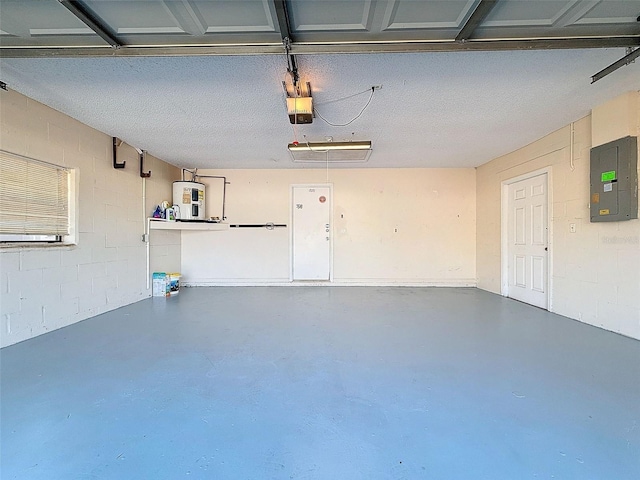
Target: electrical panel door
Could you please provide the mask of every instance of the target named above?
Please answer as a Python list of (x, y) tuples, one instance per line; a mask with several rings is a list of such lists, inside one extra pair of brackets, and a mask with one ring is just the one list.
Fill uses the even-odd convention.
[(591, 149), (590, 189), (590, 214), (591, 222), (607, 222), (629, 220), (638, 218), (638, 186), (637, 163), (637, 137), (628, 136)]

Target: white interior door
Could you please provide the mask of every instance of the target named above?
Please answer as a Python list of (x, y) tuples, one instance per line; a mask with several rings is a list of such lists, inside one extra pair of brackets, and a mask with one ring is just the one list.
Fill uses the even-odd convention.
[(331, 186), (292, 186), (292, 280), (330, 280), (331, 268)]
[(508, 296), (535, 306), (548, 309), (548, 187), (547, 174), (543, 173), (508, 185), (508, 219), (507, 223), (508, 259)]

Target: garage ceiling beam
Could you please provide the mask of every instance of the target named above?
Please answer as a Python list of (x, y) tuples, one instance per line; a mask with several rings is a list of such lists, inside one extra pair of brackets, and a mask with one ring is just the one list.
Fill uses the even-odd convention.
[(165, 9), (176, 24), (184, 31), (195, 36), (202, 36), (206, 34), (207, 30), (207, 26), (200, 12), (195, 4), (188, 0), (182, 0), (178, 1), (174, 0), (162, 0), (162, 3)]
[(280, 34), (284, 43), (287, 37), (292, 44), (294, 42), (294, 38), (291, 29), (291, 25), (288, 11), (285, 0), (275, 0), (273, 1), (275, 8), (275, 10), (279, 28)]
[(114, 48), (121, 48), (123, 45), (116, 37), (114, 32), (104, 24), (100, 18), (80, 1), (76, 0), (58, 0), (60, 4), (64, 6), (80, 20), (104, 40)]
[[(467, 51), (489, 51), (608, 48), (640, 47), (640, 35), (626, 36), (540, 39), (523, 39), (472, 40), (461, 42), (448, 41), (444, 42), (396, 42), (310, 43), (293, 43), (289, 53), (297, 55), (332, 54), (367, 53), (405, 53)], [(222, 56), (283, 54), (283, 47), (281, 43), (251, 44), (196, 46), (123, 46), (115, 50), (108, 47), (0, 47), (0, 57), (11, 58), (62, 57), (141, 56), (153, 57), (172, 56)]]
[(456, 42), (464, 42), (471, 38), (476, 29), (484, 20), (497, 3), (497, 0), (481, 0), (477, 5), (473, 12), (469, 17), (463, 27), (458, 34), (455, 39)]
[(291, 54), (291, 47), (294, 41), (294, 39), (291, 28), (290, 18), (286, 3), (286, 0), (273, 0), (276, 12), (280, 33), (287, 57), (288, 66), (287, 71), (291, 74), (294, 88), (298, 88), (299, 76), (295, 55)]

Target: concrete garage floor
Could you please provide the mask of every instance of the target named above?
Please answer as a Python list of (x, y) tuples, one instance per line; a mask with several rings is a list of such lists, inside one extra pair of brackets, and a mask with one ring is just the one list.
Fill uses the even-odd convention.
[(640, 342), (610, 333), (507, 299), (474, 289), (321, 287), (185, 288), (177, 297), (146, 300), (1, 350), (1, 479), (418, 479), (640, 479)]

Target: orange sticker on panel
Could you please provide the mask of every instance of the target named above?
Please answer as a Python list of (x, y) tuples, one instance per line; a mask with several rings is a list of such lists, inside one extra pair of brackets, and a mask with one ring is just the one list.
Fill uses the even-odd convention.
[(600, 203), (599, 202), (599, 193), (593, 193), (592, 196), (591, 203), (596, 204)]

